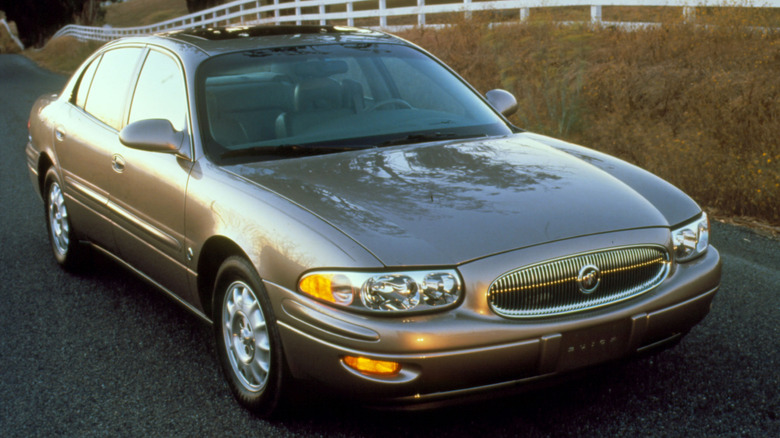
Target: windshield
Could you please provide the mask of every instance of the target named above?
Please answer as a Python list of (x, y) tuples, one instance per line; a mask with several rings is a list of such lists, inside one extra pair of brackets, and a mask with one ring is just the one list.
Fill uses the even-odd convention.
[(510, 128), (472, 90), (440, 64), (414, 48), (392, 44), (343, 44), (261, 49), (218, 56), (204, 62), (198, 73), (199, 111), (207, 153), (218, 162), (253, 161), (442, 139), (468, 138), (510, 134)]

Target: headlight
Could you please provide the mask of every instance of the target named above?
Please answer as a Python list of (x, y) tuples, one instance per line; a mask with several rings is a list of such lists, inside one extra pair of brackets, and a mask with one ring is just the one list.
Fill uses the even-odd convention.
[(462, 294), (461, 282), (456, 270), (431, 270), (429, 271), (407, 271), (380, 273), (374, 273), (339, 271), (317, 271), (308, 273), (302, 276), (298, 284), (298, 291), (313, 297), (339, 306), (358, 310), (382, 312), (414, 312), (436, 310), (453, 306), (458, 302)]
[(706, 213), (702, 213), (702, 215), (697, 219), (676, 229), (672, 230), (672, 240), (674, 247), (675, 258), (677, 262), (685, 262), (693, 259), (704, 253), (708, 246), (710, 224)]

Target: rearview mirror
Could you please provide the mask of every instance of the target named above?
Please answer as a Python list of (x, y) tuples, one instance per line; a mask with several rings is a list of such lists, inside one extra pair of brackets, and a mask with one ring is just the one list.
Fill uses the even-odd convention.
[(175, 130), (170, 121), (163, 119), (148, 119), (134, 122), (128, 125), (119, 132), (119, 138), (121, 143), (128, 147), (145, 151), (174, 153), (179, 151), (184, 138), (184, 134)]
[(495, 89), (487, 92), (485, 96), (490, 104), (495, 109), (503, 115), (508, 117), (516, 112), (518, 107), (516, 98), (513, 94), (505, 90), (499, 89)]

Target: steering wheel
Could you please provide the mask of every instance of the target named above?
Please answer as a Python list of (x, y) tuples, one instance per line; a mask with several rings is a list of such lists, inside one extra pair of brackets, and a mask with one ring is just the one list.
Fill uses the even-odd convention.
[(407, 109), (413, 109), (413, 106), (406, 101), (402, 99), (396, 98), (392, 98), (377, 102), (365, 110), (368, 111), (373, 111), (385, 106), (394, 105), (398, 105), (404, 107)]

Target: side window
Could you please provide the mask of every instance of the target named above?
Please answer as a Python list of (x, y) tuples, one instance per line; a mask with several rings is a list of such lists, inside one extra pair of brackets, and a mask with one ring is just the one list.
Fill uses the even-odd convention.
[(154, 51), (150, 51), (140, 74), (130, 109), (129, 123), (140, 120), (149, 119), (168, 119), (176, 130), (181, 131), (186, 127), (187, 105), (186, 90), (180, 68), (175, 60), (164, 54)]
[(75, 103), (78, 107), (84, 108), (88, 95), (89, 90), (96, 70), (101, 58), (97, 58), (86, 68), (79, 82)]
[(122, 122), (129, 88), (132, 82), (139, 56), (142, 52), (142, 48), (122, 48), (108, 51), (104, 54), (93, 78), (85, 104), (85, 110), (108, 125), (118, 130), (122, 127)]

